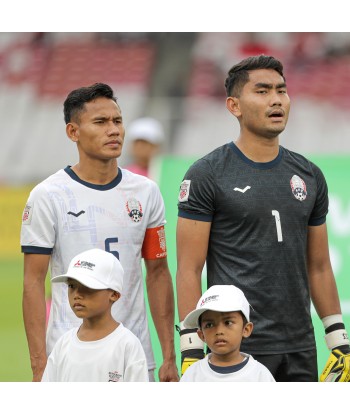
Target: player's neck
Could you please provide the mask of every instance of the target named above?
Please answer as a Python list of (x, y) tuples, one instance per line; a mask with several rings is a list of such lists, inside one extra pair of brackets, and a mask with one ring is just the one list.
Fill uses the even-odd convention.
[(89, 161), (80, 160), (77, 164), (72, 167), (72, 169), (77, 175), (80, 179), (89, 183), (100, 185), (104, 185), (109, 183), (114, 180), (118, 173), (117, 159), (113, 159), (105, 161), (97, 160), (87, 160)]
[(236, 350), (229, 353), (221, 355), (219, 354), (215, 354), (211, 352), (208, 358), (209, 363), (213, 364), (212, 365), (224, 367), (231, 366), (241, 363), (244, 359), (244, 357), (240, 352), (239, 350)]
[(278, 156), (279, 152), (279, 138), (277, 137), (269, 139), (265, 138), (257, 137), (250, 136), (250, 137), (245, 136), (245, 137), (240, 136), (235, 142), (236, 145), (243, 154), (249, 159), (255, 162), (263, 162), (261, 163), (269, 162), (273, 160)]
[(80, 341), (94, 341), (99, 340), (104, 338), (113, 332), (120, 324), (114, 320), (111, 315), (101, 318), (95, 319), (84, 318), (83, 322), (78, 331), (77, 335)]

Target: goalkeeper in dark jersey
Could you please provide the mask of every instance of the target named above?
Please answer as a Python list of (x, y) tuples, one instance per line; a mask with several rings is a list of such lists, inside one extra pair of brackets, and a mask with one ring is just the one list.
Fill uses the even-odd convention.
[[(328, 210), (328, 193), (326, 181), (320, 169), (306, 158), (279, 145), (279, 135), (286, 128), (290, 105), (282, 64), (273, 57), (261, 55), (247, 58), (230, 69), (225, 84), (227, 94), (226, 107), (240, 124), (240, 135), (235, 140), (216, 149), (193, 164), (186, 173), (180, 187), (177, 232), (177, 296), (180, 321), (194, 308), (201, 295), (201, 273), (206, 260), (208, 287), (223, 284), (234, 284), (243, 290), (252, 308), (252, 320), (255, 324), (254, 336), (243, 341), (241, 348), (267, 367), (277, 381), (318, 381), (316, 344), (310, 311), (311, 299), (325, 327), (325, 339), (331, 354), (320, 380), (349, 381), (350, 361), (349, 339), (343, 323), (338, 293), (330, 261), (326, 222)], [(196, 333), (185, 329), (180, 322), (180, 341), (182, 357), (182, 373), (193, 362), (204, 356), (204, 347)]]

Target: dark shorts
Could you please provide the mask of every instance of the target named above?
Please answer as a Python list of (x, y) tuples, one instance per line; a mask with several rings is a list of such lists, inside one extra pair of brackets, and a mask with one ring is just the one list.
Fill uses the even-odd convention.
[(317, 353), (315, 349), (313, 350), (282, 354), (266, 355), (252, 354), (255, 359), (267, 367), (277, 382), (318, 382)]

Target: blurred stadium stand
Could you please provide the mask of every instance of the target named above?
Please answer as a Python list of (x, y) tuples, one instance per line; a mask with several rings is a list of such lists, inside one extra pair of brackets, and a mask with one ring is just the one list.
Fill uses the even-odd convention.
[[(21, 184), (36, 182), (69, 163), (73, 164), (76, 159), (76, 150), (66, 137), (63, 119), (62, 104), (68, 92), (75, 88), (97, 82), (106, 82), (114, 88), (123, 112), (125, 125), (134, 118), (147, 115), (157, 117), (163, 124), (167, 134), (166, 152), (178, 156), (199, 156), (235, 138), (238, 133), (238, 123), (225, 108), (225, 92), (223, 84), (228, 70), (232, 65), (247, 56), (260, 53), (271, 54), (282, 60), (292, 103), (289, 125), (281, 137), (281, 143), (290, 149), (306, 154), (325, 154), (350, 153), (350, 123), (348, 113), (350, 109), (350, 33), (220, 33), (213, 32), (195, 33), (124, 33), (0, 33), (0, 101), (1, 121), (0, 183)], [(124, 154), (120, 164), (128, 162)]]

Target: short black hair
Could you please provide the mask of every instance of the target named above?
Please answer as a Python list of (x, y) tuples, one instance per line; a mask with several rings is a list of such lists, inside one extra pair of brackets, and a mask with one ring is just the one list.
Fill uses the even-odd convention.
[(281, 62), (277, 59), (272, 56), (260, 55), (252, 56), (245, 59), (233, 66), (231, 68), (228, 72), (228, 75), (225, 81), (225, 85), (226, 93), (227, 97), (232, 96), (240, 97), (239, 96), (243, 87), (249, 80), (249, 75), (248, 71), (260, 69), (272, 69), (276, 71), (285, 79), (283, 72), (283, 66)]
[(93, 85), (76, 89), (70, 92), (64, 102), (64, 118), (66, 125), (73, 120), (77, 121), (78, 113), (84, 110), (85, 104), (94, 100), (98, 98), (103, 97), (110, 99), (117, 103), (117, 99), (114, 95), (112, 88), (108, 85), (103, 83), (95, 83)]

